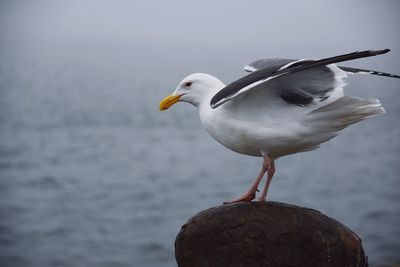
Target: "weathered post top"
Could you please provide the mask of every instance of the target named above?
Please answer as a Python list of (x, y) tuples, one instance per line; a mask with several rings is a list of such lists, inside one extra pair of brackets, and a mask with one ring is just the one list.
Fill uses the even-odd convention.
[(315, 210), (277, 202), (249, 202), (236, 204), (224, 205), (205, 210), (192, 217), (182, 228), (175, 241), (175, 255), (179, 267), (203, 267), (224, 266), (233, 267), (237, 266), (294, 267), (367, 267), (367, 261), (359, 237), (347, 227)]

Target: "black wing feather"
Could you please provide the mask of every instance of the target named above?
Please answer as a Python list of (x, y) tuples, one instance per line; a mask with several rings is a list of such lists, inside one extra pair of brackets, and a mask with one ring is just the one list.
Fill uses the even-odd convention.
[(358, 73), (363, 73), (380, 76), (400, 79), (400, 76), (398, 75), (387, 73), (379, 71), (374, 70), (370, 70), (355, 68), (339, 66), (337, 66), (341, 69), (346, 72), (357, 74)]

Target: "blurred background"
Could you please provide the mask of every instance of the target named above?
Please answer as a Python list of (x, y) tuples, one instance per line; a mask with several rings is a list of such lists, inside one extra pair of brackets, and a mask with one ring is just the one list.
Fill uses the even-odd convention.
[[(201, 126), (196, 110), (190, 105), (180, 104), (163, 113), (158, 112), (158, 101), (174, 90), (181, 79), (193, 72), (207, 72), (228, 83), (244, 75), (243, 66), (256, 59), (277, 57), (296, 58), (320, 58), (365, 49), (391, 48), (392, 52), (382, 56), (347, 62), (341, 65), (372, 69), (400, 74), (400, 1), (316, 1), (105, 1), (0, 1), (0, 266), (14, 267), (27, 266), (144, 266), (167, 267), (176, 266), (174, 258), (174, 239), (182, 224), (195, 213), (242, 194), (248, 187), (260, 169), (262, 159), (236, 154), (216, 143)], [(360, 235), (371, 265), (376, 266), (400, 260), (400, 164), (399, 160), (400, 144), (400, 80), (362, 75), (348, 77), (347, 94), (355, 96), (380, 99), (388, 113), (352, 126), (316, 151), (288, 156), (277, 161), (277, 172), (270, 189), (269, 199), (314, 208), (342, 222)]]

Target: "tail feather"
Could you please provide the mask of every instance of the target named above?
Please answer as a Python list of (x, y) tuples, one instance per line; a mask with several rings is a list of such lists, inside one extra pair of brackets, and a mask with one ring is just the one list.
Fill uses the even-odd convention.
[(385, 113), (385, 111), (378, 99), (364, 99), (345, 96), (325, 106), (311, 112), (307, 115), (306, 120), (309, 123), (321, 133), (329, 133), (334, 134), (329, 139), (336, 135), (336, 132), (343, 129), (352, 124), (373, 116)]

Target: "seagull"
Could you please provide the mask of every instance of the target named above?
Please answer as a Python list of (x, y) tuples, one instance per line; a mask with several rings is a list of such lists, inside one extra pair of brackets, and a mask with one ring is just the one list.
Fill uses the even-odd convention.
[(322, 59), (302, 59), (298, 60), (277, 58), (256, 60), (244, 68), (249, 74), (227, 85), (211, 75), (202, 73), (195, 73), (188, 76), (181, 81), (174, 92), (162, 100), (159, 106), (160, 110), (165, 110), (178, 102), (187, 102), (197, 107), (201, 123), (212, 137), (227, 148), (239, 153), (263, 158), (262, 168), (255, 180), (246, 193), (239, 197), (225, 203), (248, 202), (254, 200), (260, 183), (267, 172), (267, 179), (258, 201), (265, 201), (269, 187), (275, 172), (275, 160), (284, 156), (300, 152), (310, 151), (318, 148), (320, 144), (329, 140), (336, 136), (339, 131), (362, 120), (386, 112), (378, 99), (365, 99), (347, 96), (343, 94), (344, 78), (349, 74), (368, 74), (396, 78), (400, 76), (378, 71), (338, 66), (335, 63), (384, 54), (390, 51), (389, 49), (359, 51)]

